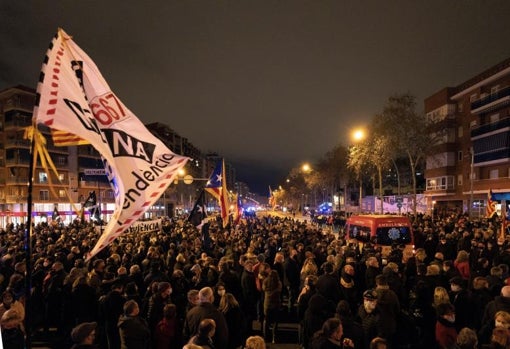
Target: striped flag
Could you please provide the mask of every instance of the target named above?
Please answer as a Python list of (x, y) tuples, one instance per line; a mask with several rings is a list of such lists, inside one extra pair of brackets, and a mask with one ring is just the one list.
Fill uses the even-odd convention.
[(493, 200), (492, 195), (492, 190), (489, 190), (487, 203), (486, 210), (486, 217), (488, 218), (492, 218), (496, 213), (496, 201)]
[(238, 194), (236, 194), (235, 197), (235, 203), (236, 203), (234, 207), (233, 220), (234, 224), (238, 224), (242, 215), (243, 210), (242, 207), (241, 196)]
[(228, 225), (229, 221), (228, 217), (229, 211), (229, 206), (228, 193), (226, 184), (225, 167), (224, 160), (222, 159), (218, 161), (218, 162), (205, 187), (205, 190), (213, 196), (217, 200), (220, 207), (221, 212), (221, 216), (223, 223), (224, 228)]

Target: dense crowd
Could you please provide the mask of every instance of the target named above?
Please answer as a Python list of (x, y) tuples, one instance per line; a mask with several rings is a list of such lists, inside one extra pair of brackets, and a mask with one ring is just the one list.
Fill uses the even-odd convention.
[(418, 215), (412, 216), (415, 252), (407, 255), (402, 246), (394, 245), (389, 255), (383, 256), (377, 246), (348, 243), (341, 230), (336, 234), (327, 226), (271, 216), (247, 218), (234, 228), (225, 230), (213, 220), (199, 229), (183, 219), (165, 219), (161, 231), (122, 235), (88, 262), (83, 259), (98, 239), (98, 233), (92, 224), (77, 221), (69, 225), (37, 224), (33, 230), (30, 278), (30, 293), (26, 291), (26, 256), (23, 226), (10, 225), (0, 231), (0, 315), (4, 348), (23, 348), (25, 332), (53, 339), (55, 348), (202, 348), (264, 348), (264, 342), (278, 342), (278, 324), (283, 315), (294, 317), (299, 323), (299, 338), (295, 339), (304, 348), (316, 349), (333, 348), (379, 349), (394, 348), (510, 348), (510, 284), (509, 280), (510, 242), (499, 234), (498, 220), (470, 219), (463, 215), (452, 215), (442, 218)]

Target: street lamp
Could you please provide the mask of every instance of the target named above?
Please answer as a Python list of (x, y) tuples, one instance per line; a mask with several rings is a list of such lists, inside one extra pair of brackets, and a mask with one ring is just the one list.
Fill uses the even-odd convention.
[[(358, 143), (362, 142), (365, 138), (366, 137), (366, 133), (364, 129), (362, 128), (358, 128), (354, 130), (353, 130), (351, 134), (351, 138), (354, 143)], [(359, 179), (359, 202), (358, 213), (361, 214), (362, 208), (362, 180), (361, 167), (360, 165), (358, 173)]]
[[(301, 168), (302, 172), (306, 175), (310, 173), (312, 170), (312, 168), (309, 163), (304, 163)], [(306, 206), (308, 202), (308, 190), (306, 190), (304, 206), (305, 204)], [(305, 181), (305, 187), (307, 187), (306, 179), (304, 175), (303, 178)], [(304, 207), (303, 205), (303, 213), (304, 211)], [(315, 204), (316, 206), (316, 203)]]

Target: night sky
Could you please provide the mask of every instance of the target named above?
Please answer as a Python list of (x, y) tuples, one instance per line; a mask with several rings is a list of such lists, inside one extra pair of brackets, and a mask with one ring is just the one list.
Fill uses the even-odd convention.
[(339, 143), (348, 144), (349, 130), (366, 123), (381, 110), (390, 94), (409, 92), (417, 96), (422, 111), (424, 98), (447, 86), (455, 86), (510, 56), (510, 1), (448, 1), (380, 1), (291, 1), (285, 0), (263, 1), (180, 0), (174, 1), (48, 1), (0, 1), (0, 89), (20, 84), (35, 88), (44, 55), (57, 27), (62, 27), (95, 62), (114, 92), (143, 122), (164, 122), (204, 152), (218, 152), (236, 167), (239, 179), (245, 181), (253, 189), (266, 195), (268, 185), (278, 186), (290, 169), (306, 161), (314, 162)]

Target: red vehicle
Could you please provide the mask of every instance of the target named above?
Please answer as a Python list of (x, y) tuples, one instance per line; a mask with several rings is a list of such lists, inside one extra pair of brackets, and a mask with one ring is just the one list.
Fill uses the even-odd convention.
[(381, 247), (383, 256), (390, 254), (392, 244), (405, 245), (405, 252), (414, 252), (414, 246), (412, 228), (409, 218), (404, 216), (390, 215), (359, 215), (349, 217), (346, 222), (345, 229), (346, 236), (350, 242), (355, 241), (362, 245), (368, 242)]

